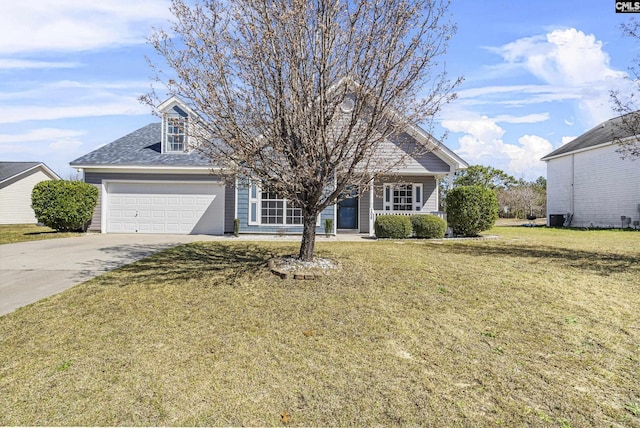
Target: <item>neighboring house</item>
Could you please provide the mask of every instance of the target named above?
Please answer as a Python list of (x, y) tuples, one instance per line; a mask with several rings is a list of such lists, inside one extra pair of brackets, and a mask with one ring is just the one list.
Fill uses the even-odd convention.
[(39, 162), (0, 162), (0, 224), (33, 224), (38, 223), (31, 205), (31, 196), (34, 186), (38, 183), (45, 180), (56, 180), (61, 178), (43, 163)]
[(579, 227), (597, 227), (606, 228), (623, 226), (622, 216), (632, 219), (629, 224), (633, 228), (633, 221), (640, 221), (640, 160), (622, 159), (620, 153), (616, 152), (620, 140), (631, 136), (629, 131), (622, 127), (620, 118), (614, 118), (592, 129), (542, 158), (547, 164), (547, 201), (548, 225), (561, 225)]
[[(150, 124), (71, 162), (71, 166), (83, 171), (85, 181), (98, 187), (101, 196), (89, 229), (106, 233), (147, 233), (220, 234), (233, 232), (234, 218), (240, 219), (240, 233), (302, 233), (302, 217), (300, 209), (289, 205), (276, 194), (262, 190), (243, 179), (225, 176), (220, 168), (213, 166), (210, 160), (191, 147), (187, 130), (194, 113), (178, 98), (172, 97), (158, 107), (163, 122)], [(373, 234), (373, 221), (379, 213), (399, 213), (403, 214), (436, 212), (438, 208), (438, 179), (467, 167), (467, 163), (416, 125), (407, 131), (418, 144), (433, 145), (433, 150), (408, 163), (394, 175), (377, 182), (356, 198), (348, 199), (324, 210), (318, 220), (318, 232), (324, 232), (324, 219), (333, 219), (334, 232), (347, 231)]]

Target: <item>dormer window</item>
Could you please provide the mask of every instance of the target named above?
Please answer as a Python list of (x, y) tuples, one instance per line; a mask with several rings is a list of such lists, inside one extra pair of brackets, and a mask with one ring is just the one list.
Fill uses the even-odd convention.
[[(190, 141), (189, 134), (197, 127), (198, 119), (198, 115), (176, 96), (173, 96), (158, 106), (158, 110), (162, 115), (162, 153), (181, 154), (186, 154), (190, 152), (193, 146), (194, 141)], [(195, 128), (190, 129), (191, 125)]]
[(166, 117), (166, 129), (165, 133), (166, 141), (165, 149), (167, 153), (182, 153), (186, 151), (186, 133), (187, 119), (182, 117)]

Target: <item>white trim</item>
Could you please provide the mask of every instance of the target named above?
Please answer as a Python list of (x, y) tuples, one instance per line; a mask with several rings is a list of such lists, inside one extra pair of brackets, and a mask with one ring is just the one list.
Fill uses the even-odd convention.
[[(287, 204), (288, 200), (284, 198), (276, 199), (279, 201), (283, 201), (283, 223), (262, 223), (262, 188), (258, 185), (249, 183), (247, 186), (248, 191), (247, 198), (248, 203), (247, 216), (247, 226), (269, 227), (280, 226), (299, 227), (303, 227), (303, 223), (295, 224), (286, 223), (287, 215)], [(256, 222), (251, 222), (251, 204), (256, 202)], [(322, 212), (320, 212), (317, 217), (316, 222), (316, 227), (321, 227), (322, 225), (321, 218)], [(255, 199), (251, 197), (251, 190), (254, 185), (256, 189), (256, 197)], [(337, 219), (334, 214), (334, 230)]]
[(375, 195), (374, 181), (372, 180), (370, 181), (369, 200), (369, 236), (372, 237), (375, 235), (374, 227), (375, 219), (374, 203)]
[(176, 96), (174, 95), (169, 98), (158, 105), (157, 110), (160, 112), (164, 113), (170, 110), (177, 105), (189, 115), (189, 116), (197, 118), (198, 116), (186, 103)]
[[(248, 188), (248, 193), (247, 197), (248, 203), (247, 220), (247, 224), (251, 226), (257, 225), (261, 225), (261, 194), (260, 189), (258, 185), (253, 183), (249, 183)], [(252, 212), (252, 204), (255, 204), (255, 211), (256, 215), (255, 220), (251, 220)], [(255, 190), (255, 197), (252, 197), (252, 191)]]
[(409, 124), (406, 132), (413, 137), (419, 142), (433, 149), (433, 153), (449, 165), (455, 171), (461, 169), (465, 169), (470, 165), (454, 152), (441, 142), (437, 140), (426, 131), (417, 125)]
[[(101, 182), (102, 187), (101, 196), (102, 200), (101, 209), (101, 233), (107, 233), (107, 209), (109, 192), (107, 190), (109, 184), (114, 183), (146, 184), (175, 184), (218, 185), (223, 186), (223, 192), (226, 192), (226, 186), (223, 180), (200, 181), (180, 180), (177, 181), (173, 180), (147, 180), (125, 179), (102, 179)], [(226, 209), (223, 204), (223, 215), (224, 215)], [(223, 218), (223, 232), (224, 230), (224, 225), (225, 221)], [(223, 196), (223, 203), (225, 198)]]
[(197, 174), (207, 173), (213, 171), (222, 174), (224, 170), (220, 167), (208, 166), (179, 166), (157, 165), (106, 165), (102, 166), (88, 165), (72, 165), (73, 168), (78, 169), (83, 169), (92, 173), (106, 173), (110, 172), (125, 173), (174, 173)]
[(107, 216), (107, 191), (106, 180), (101, 180), (101, 223), (100, 228), (101, 226), (101, 233), (106, 234), (107, 232), (107, 222), (106, 218)]
[(13, 179), (36, 169), (42, 167), (44, 173), (51, 176), (51, 179), (56, 180), (62, 179), (54, 172), (43, 163), (38, 164), (33, 166), (4, 179), (5, 180), (0, 180), (0, 184)]
[[(396, 183), (383, 183), (383, 196), (382, 194), (383, 208), (384, 212), (389, 213), (421, 212), (425, 204), (423, 192), (424, 187), (424, 183), (406, 183), (398, 182)], [(412, 185), (412, 195), (411, 210), (399, 210), (397, 211), (393, 210), (393, 195), (394, 187), (400, 185)], [(420, 202), (416, 201), (416, 196), (418, 193), (418, 189), (420, 189)], [(389, 189), (389, 200), (387, 200), (387, 189)], [(416, 209), (417, 204), (420, 204), (420, 208)]]
[(234, 222), (238, 217), (238, 179), (236, 175), (234, 185)]
[(601, 148), (616, 144), (618, 143), (611, 141), (604, 143), (584, 148), (570, 151), (552, 156), (545, 156), (539, 160), (546, 162), (550, 160), (555, 159), (562, 157), (571, 155)]
[[(161, 153), (164, 154), (189, 154), (190, 150), (188, 149), (189, 145), (188, 126), (189, 128), (189, 117), (183, 117), (179, 115), (174, 115), (167, 113), (163, 113), (162, 118), (162, 130)], [(182, 150), (170, 150), (169, 148), (168, 135), (183, 135)], [(181, 134), (170, 134), (166, 131), (169, 126), (168, 120), (176, 120), (182, 123), (183, 130)]]

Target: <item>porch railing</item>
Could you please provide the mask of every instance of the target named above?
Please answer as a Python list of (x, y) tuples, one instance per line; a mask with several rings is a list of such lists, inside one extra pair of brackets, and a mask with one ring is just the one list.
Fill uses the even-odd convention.
[(441, 218), (446, 221), (446, 212), (442, 211), (433, 211), (429, 212), (421, 211), (394, 211), (376, 210), (372, 210), (371, 213), (371, 218), (374, 222), (377, 216), (384, 215), (400, 215), (409, 216), (419, 214), (429, 214), (437, 216)]

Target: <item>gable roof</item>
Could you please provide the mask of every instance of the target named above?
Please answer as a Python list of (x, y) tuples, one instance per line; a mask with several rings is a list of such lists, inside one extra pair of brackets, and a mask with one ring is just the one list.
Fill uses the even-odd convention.
[[(160, 167), (164, 166), (173, 167), (213, 167), (211, 160), (195, 149), (187, 153), (162, 153), (162, 123), (152, 123), (70, 162), (70, 166), (77, 168), (96, 167), (123, 166)], [(418, 142), (433, 150), (441, 159), (455, 170), (467, 168), (469, 164), (429, 133), (419, 126), (414, 124), (409, 124), (406, 132)], [(177, 106), (191, 117), (200, 117), (183, 101), (174, 94), (158, 106), (158, 112), (165, 113)]]
[(71, 162), (72, 167), (80, 168), (90, 166), (175, 166), (198, 167), (212, 167), (212, 161), (196, 150), (186, 153), (161, 153), (161, 123), (151, 123), (131, 133), (97, 149)]
[(615, 140), (624, 139), (635, 134), (629, 125), (624, 126), (624, 119), (626, 115), (607, 120), (568, 143), (562, 146), (540, 159), (546, 161), (553, 158), (605, 144), (614, 142)]
[(0, 183), (4, 182), (16, 176), (41, 166), (48, 175), (55, 179), (60, 179), (60, 177), (43, 163), (41, 162), (24, 162), (4, 161), (0, 161)]

